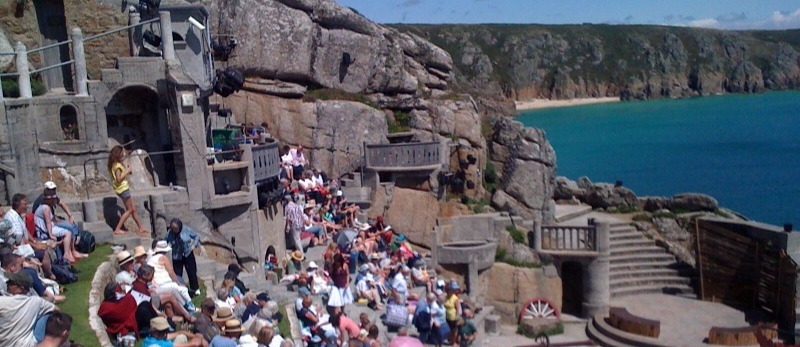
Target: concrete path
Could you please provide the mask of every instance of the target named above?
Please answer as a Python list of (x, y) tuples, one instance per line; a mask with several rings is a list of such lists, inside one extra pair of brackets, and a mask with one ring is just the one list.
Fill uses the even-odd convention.
[(625, 307), (631, 314), (660, 321), (661, 325), (661, 331), (659, 341), (668, 345), (679, 346), (709, 346), (702, 341), (707, 338), (709, 330), (712, 326), (725, 327), (739, 327), (750, 326), (745, 319), (745, 313), (721, 304), (662, 294), (648, 294), (625, 297), (612, 300), (611, 305)]

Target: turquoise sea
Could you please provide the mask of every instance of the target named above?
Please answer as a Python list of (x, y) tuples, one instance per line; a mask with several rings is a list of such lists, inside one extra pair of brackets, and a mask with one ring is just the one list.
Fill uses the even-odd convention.
[(527, 126), (543, 128), (556, 151), (558, 174), (574, 180), (586, 175), (594, 182), (614, 182), (619, 179), (639, 196), (653, 195), (668, 196), (683, 192), (701, 192), (715, 197), (721, 205), (743, 214), (753, 220), (779, 225), (792, 222), (797, 230), (800, 225), (800, 92), (792, 91), (749, 95), (713, 96), (689, 99), (615, 103), (529, 111), (523, 112), (518, 119)]

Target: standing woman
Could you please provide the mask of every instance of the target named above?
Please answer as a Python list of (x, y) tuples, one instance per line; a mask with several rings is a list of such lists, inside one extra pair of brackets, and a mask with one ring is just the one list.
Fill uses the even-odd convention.
[(143, 228), (142, 224), (131, 196), (126, 178), (133, 171), (122, 163), (125, 152), (122, 146), (118, 145), (113, 147), (109, 155), (107, 165), (112, 182), (111, 182), (115, 192), (122, 200), (125, 207), (125, 211), (122, 215), (114, 231), (115, 235), (123, 235), (126, 233), (122, 229), (125, 221), (132, 215), (137, 226), (140, 234), (149, 234), (149, 231)]
[(352, 303), (353, 301), (353, 296), (349, 285), (350, 281), (348, 267), (342, 254), (340, 253), (334, 255), (333, 262), (331, 266), (331, 277), (333, 284), (329, 289), (329, 298), (327, 304), (330, 314), (335, 314), (339, 312), (344, 312), (344, 307)]
[(188, 226), (184, 226), (180, 219), (176, 218), (170, 222), (169, 228), (169, 232), (166, 238), (167, 242), (171, 245), (174, 270), (178, 278), (183, 276), (183, 269), (186, 269), (189, 280), (189, 292), (194, 296), (200, 295), (200, 292), (197, 275), (197, 268), (194, 250), (199, 248), (200, 244), (197, 232), (192, 228)]

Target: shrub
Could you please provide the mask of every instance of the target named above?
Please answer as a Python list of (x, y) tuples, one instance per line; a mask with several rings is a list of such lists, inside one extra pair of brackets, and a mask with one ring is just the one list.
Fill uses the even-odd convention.
[[(20, 96), (19, 86), (17, 80), (14, 78), (3, 78), (1, 82), (4, 97), (16, 98)], [(31, 90), (33, 96), (43, 95), (46, 91), (44, 84), (40, 80), (31, 78)]]
[(501, 247), (496, 247), (495, 261), (505, 263), (515, 267), (530, 268), (540, 268), (543, 266), (539, 263), (533, 263), (529, 262), (519, 261), (509, 256), (507, 250)]
[(526, 237), (524, 232), (518, 229), (513, 226), (508, 226), (506, 229), (509, 233), (514, 242), (522, 244), (526, 244)]
[(474, 213), (482, 213), (484, 209), (484, 207), (488, 206), (490, 204), (490, 200), (485, 198), (478, 201), (473, 205), (472, 209)]
[(497, 172), (495, 167), (493, 163), (489, 161), (488, 163), (487, 161), (486, 167), (484, 171), (484, 179), (486, 183), (488, 183), (493, 184), (497, 182)]
[(505, 259), (507, 254), (507, 250), (499, 246), (496, 248), (495, 261), (499, 262), (503, 262)]
[(671, 212), (658, 212), (653, 215), (653, 218), (672, 218), (672, 219), (676, 218), (676, 214)]
[(651, 221), (651, 217), (649, 214), (645, 213), (641, 213), (634, 215), (632, 218), (633, 221), (644, 222), (649, 222)]
[(558, 322), (555, 326), (546, 330), (542, 331), (531, 331), (527, 329), (520, 323), (517, 327), (516, 333), (533, 339), (534, 338), (541, 334), (544, 334), (548, 336), (559, 335), (564, 333), (564, 326), (562, 322)]
[(388, 127), (388, 132), (393, 133), (406, 132), (410, 130), (411, 115), (407, 112), (394, 110), (394, 121), (392, 121), (387, 119)]

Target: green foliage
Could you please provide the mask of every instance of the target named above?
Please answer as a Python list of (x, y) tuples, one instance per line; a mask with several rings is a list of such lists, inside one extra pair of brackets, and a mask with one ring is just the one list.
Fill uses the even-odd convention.
[(338, 100), (358, 102), (362, 103), (374, 108), (378, 108), (373, 102), (363, 95), (359, 94), (355, 94), (336, 89), (326, 88), (309, 89), (304, 96), (302, 101), (311, 102), (319, 100)]
[(481, 133), (484, 138), (490, 139), (493, 133), (494, 122), (494, 118), (486, 117), (481, 117)]
[(540, 334), (545, 334), (548, 336), (559, 335), (564, 333), (564, 326), (562, 322), (558, 322), (557, 325), (549, 329), (542, 331), (529, 331), (521, 323), (517, 327), (516, 333), (527, 337), (532, 339), (537, 337)]
[(73, 319), (72, 331), (76, 333), (70, 334), (70, 339), (79, 344), (88, 347), (100, 346), (98, 341), (89, 324), (89, 320), (87, 307), (89, 307), (89, 294), (94, 274), (100, 264), (107, 260), (107, 257), (112, 253), (111, 246), (107, 244), (103, 244), (98, 246), (94, 252), (87, 258), (75, 264), (75, 268), (79, 270), (78, 281), (64, 286), (68, 300), (58, 305), (61, 311), (70, 315)]
[(639, 211), (639, 210), (638, 206), (634, 205), (624, 205), (626, 206), (609, 208), (608, 211), (610, 213), (620, 213), (618, 214), (630, 213)]
[(488, 206), (490, 204), (490, 200), (486, 198), (485, 198), (476, 202), (472, 207), (472, 211), (477, 214), (478, 213), (482, 213), (484, 209), (484, 207)]
[(516, 243), (525, 244), (526, 244), (526, 237), (525, 233), (521, 230), (518, 229), (513, 226), (508, 226), (506, 229), (509, 233), (511, 237)]
[(672, 219), (676, 218), (676, 214), (672, 212), (658, 212), (654, 214), (653, 213), (653, 218), (672, 218)]
[(527, 268), (541, 268), (543, 264), (537, 263), (533, 263), (529, 262), (519, 261), (510, 256), (509, 255), (507, 250), (503, 248), (498, 246), (496, 249), (495, 260), (496, 262), (500, 262), (508, 264), (514, 267)]
[(394, 121), (388, 120), (387, 118), (388, 126), (388, 132), (393, 133), (406, 132), (410, 130), (410, 123), (411, 117), (408, 112), (395, 110), (393, 113), (394, 115)]
[(632, 218), (633, 221), (644, 222), (650, 222), (652, 219), (649, 213), (640, 213), (635, 215)]
[[(16, 78), (3, 78), (1, 84), (2, 82), (2, 89), (4, 97), (16, 98), (20, 96), (20, 92), (18, 84)], [(46, 91), (44, 84), (40, 80), (32, 78), (31, 81), (31, 87), (32, 95), (35, 96), (43, 95)]]

